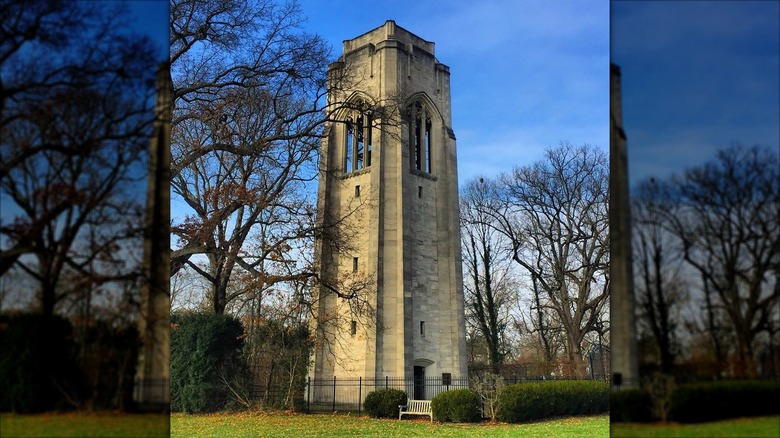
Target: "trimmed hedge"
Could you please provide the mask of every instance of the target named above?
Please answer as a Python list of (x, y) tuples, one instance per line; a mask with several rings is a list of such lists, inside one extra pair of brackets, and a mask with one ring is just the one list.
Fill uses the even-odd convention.
[(482, 420), (481, 405), (480, 397), (469, 389), (457, 389), (439, 393), (432, 399), (431, 406), (433, 414), (433, 418), (438, 421), (447, 422), (478, 422)]
[(366, 397), (364, 403), (364, 408), (367, 414), (374, 418), (397, 418), (399, 415), (399, 406), (407, 404), (407, 396), (405, 392), (401, 390), (392, 388), (383, 388), (369, 393)]
[(728, 418), (752, 416), (775, 415), (780, 411), (780, 382), (772, 381), (715, 381), (686, 384), (680, 385), (672, 395), (671, 402), (670, 416), (674, 421), (683, 422), (702, 422)]
[(609, 412), (609, 386), (606, 382), (584, 381), (546, 381), (523, 383), (506, 386), (499, 396), (498, 401), (499, 408), (497, 419), (504, 422), (514, 423), (563, 416), (591, 415)]
[(652, 421), (652, 399), (650, 394), (646, 391), (639, 389), (627, 389), (623, 390), (610, 392), (610, 422), (648, 422)]

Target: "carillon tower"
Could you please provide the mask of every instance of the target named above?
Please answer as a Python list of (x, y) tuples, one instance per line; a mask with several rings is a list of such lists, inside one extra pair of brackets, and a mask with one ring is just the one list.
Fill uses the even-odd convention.
[(158, 68), (156, 79), (156, 101), (154, 135), (150, 141), (146, 212), (144, 239), (144, 280), (141, 292), (141, 312), (138, 323), (139, 332), (142, 342), (138, 357), (133, 398), (139, 410), (170, 411), (170, 294), (169, 290), (170, 268), (170, 150), (172, 95), (172, 86), (169, 62), (164, 62)]
[(620, 67), (611, 63), (610, 88), (610, 187), (609, 216), (610, 238), (610, 285), (611, 331), (612, 352), (611, 356), (612, 382), (612, 389), (637, 387), (639, 383), (636, 337), (635, 306), (632, 270), (631, 241), (630, 200), (628, 186), (627, 141), (622, 125), (621, 78)]
[[(315, 330), (317, 342), (310, 375), (314, 379), (399, 377), (422, 382), (421, 377), (467, 377), (464, 308), (460, 244), (456, 143), (451, 121), (449, 68), (436, 59), (433, 44), (388, 20), (383, 26), (343, 43), (343, 56), (330, 66), (331, 84), (330, 104), (338, 107), (322, 144), (318, 215), (326, 230), (315, 251), (323, 280), (318, 289)], [(409, 398), (430, 399), (433, 391), (417, 384)]]

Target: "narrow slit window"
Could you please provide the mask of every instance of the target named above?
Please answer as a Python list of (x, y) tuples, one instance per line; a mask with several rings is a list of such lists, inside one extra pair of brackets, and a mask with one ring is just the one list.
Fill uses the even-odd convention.
[(423, 338), (425, 335), (425, 321), (420, 321), (420, 334)]
[(351, 118), (347, 118), (346, 125), (345, 153), (344, 156), (344, 171), (347, 173), (352, 172), (353, 166), (353, 145), (354, 127)]
[(357, 331), (357, 323), (354, 319), (353, 321), (352, 319), (351, 324), (350, 332), (352, 336), (355, 336)]
[(422, 158), (421, 117), (422, 107), (418, 102), (415, 106), (413, 126), (414, 126), (413, 138), (414, 150), (414, 163), (415, 169), (420, 170), (422, 169)]
[(355, 197), (360, 197), (360, 185), (356, 185), (355, 188)]
[(361, 114), (357, 116), (356, 123), (356, 143), (355, 166), (355, 170), (361, 170), (364, 166), (364, 116)]
[(427, 173), (431, 173), (432, 168), (431, 163), (431, 118), (426, 118), (425, 131), (425, 169)]
[(367, 167), (371, 166), (372, 152), (372, 127), (373, 121), (372, 114), (368, 113), (366, 116), (366, 151), (365, 166)]
[(353, 272), (357, 272), (358, 270), (358, 257), (353, 257)]
[(422, 198), (423, 191), (423, 187), (422, 186), (418, 186), (418, 198)]

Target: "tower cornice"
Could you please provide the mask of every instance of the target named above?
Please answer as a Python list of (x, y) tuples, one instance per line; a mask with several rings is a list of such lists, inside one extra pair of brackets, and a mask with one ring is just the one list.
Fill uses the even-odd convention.
[(394, 20), (388, 20), (382, 25), (355, 38), (343, 41), (343, 50), (344, 56), (371, 44), (378, 47), (382, 43), (393, 42), (400, 43), (401, 46), (413, 46), (417, 49), (430, 55), (435, 57), (435, 43), (426, 40), (397, 25)]

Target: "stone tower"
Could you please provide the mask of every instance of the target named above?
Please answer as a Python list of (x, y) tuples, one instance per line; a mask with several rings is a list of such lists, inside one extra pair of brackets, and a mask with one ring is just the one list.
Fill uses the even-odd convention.
[[(322, 144), (318, 215), (326, 230), (315, 251), (323, 280), (318, 292), (316, 337), (317, 341), (310, 376), (315, 379), (350, 378), (376, 378), (467, 377), (465, 331), (460, 244), (456, 144), (451, 124), (449, 68), (436, 60), (433, 44), (396, 25), (392, 20), (382, 26), (343, 43), (343, 56), (330, 66), (331, 90), (328, 103), (337, 108)], [(416, 384), (414, 398), (429, 398), (432, 394)], [(351, 293), (359, 299), (344, 299)]]
[(638, 372), (635, 329), (631, 244), (631, 233), (629, 199), (627, 155), (627, 139), (622, 126), (621, 83), (620, 68), (611, 63), (610, 78), (610, 201), (609, 209), (610, 243), (610, 288), (611, 328), (610, 333), (612, 346), (611, 363), (613, 389), (638, 386)]
[(169, 289), (170, 267), (170, 140), (171, 129), (172, 87), (169, 62), (163, 62), (158, 68), (156, 79), (156, 100), (154, 133), (149, 146), (149, 160), (144, 245), (144, 281), (141, 293), (142, 303), (138, 326), (142, 342), (138, 357), (134, 393), (134, 399), (140, 410), (168, 411), (170, 402), (170, 300)]

